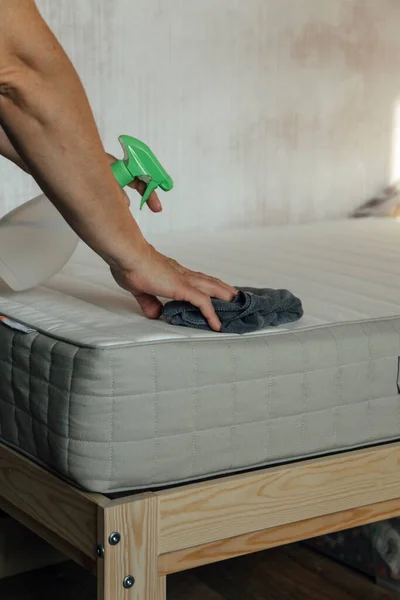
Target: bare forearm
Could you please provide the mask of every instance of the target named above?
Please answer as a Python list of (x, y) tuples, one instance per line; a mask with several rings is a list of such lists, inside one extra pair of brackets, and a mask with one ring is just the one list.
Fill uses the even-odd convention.
[[(5, 20), (0, 28), (7, 27), (3, 34), (0, 30), (0, 121), (17, 152), (48, 196), (81, 237), (111, 264), (123, 264), (129, 255), (133, 257), (145, 242), (127, 206), (124, 195), (113, 176), (97, 130), (91, 110), (81, 83), (70, 61), (37, 12), (31, 0), (11, 0), (18, 3), (22, 14), (16, 15), (15, 4), (12, 11), (6, 11), (11, 2), (0, 0), (0, 9), (5, 2)], [(31, 25), (20, 33), (21, 23), (27, 22)]]
[(26, 167), (23, 162), (21, 158), (16, 150), (9, 140), (5, 132), (1, 126), (0, 129), (0, 155), (6, 158), (17, 165), (22, 169), (26, 170)]

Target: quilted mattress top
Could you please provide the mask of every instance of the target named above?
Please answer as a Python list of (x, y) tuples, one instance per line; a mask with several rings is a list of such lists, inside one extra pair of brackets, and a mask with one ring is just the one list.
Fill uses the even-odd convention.
[[(267, 329), (248, 336), (266, 335), (351, 322), (388, 318), (400, 315), (400, 222), (391, 218), (341, 221), (298, 226), (286, 226), (214, 233), (159, 237), (151, 240), (161, 252), (173, 257), (194, 270), (200, 270), (221, 278), (234, 285), (246, 285), (260, 287), (286, 288), (302, 299), (305, 315), (300, 321), (277, 329)], [(150, 321), (143, 316), (135, 300), (115, 284), (102, 260), (82, 243), (72, 259), (60, 273), (40, 287), (23, 293), (13, 293), (0, 281), (0, 313), (15, 319), (53, 337), (85, 347), (131, 346), (135, 345), (220, 337), (222, 334), (172, 326), (162, 321)]]

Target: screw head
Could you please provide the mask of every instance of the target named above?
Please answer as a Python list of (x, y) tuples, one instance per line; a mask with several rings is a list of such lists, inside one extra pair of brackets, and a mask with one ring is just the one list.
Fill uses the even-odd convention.
[(98, 544), (96, 548), (96, 552), (99, 557), (102, 558), (104, 557), (104, 546), (100, 544)]
[(120, 542), (121, 538), (121, 536), (119, 532), (114, 532), (110, 534), (109, 539), (109, 544), (112, 545), (116, 545)]
[(129, 575), (125, 577), (123, 581), (123, 585), (125, 589), (129, 589), (133, 587), (135, 583), (135, 578), (131, 575)]

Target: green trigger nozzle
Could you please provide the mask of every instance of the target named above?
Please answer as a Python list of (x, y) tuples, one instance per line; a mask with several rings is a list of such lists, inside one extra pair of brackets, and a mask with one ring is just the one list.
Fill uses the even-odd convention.
[(120, 186), (124, 187), (132, 182), (136, 177), (145, 183), (147, 187), (141, 201), (140, 210), (148, 200), (152, 192), (159, 187), (166, 192), (173, 188), (173, 181), (148, 146), (139, 140), (135, 138), (125, 135), (120, 135), (119, 140), (124, 151), (124, 158), (115, 162), (111, 165), (112, 171)]

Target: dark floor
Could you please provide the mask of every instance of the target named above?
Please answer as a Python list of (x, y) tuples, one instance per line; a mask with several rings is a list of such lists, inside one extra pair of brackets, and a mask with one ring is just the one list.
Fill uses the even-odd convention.
[[(377, 586), (367, 578), (301, 546), (295, 545), (215, 564), (185, 573), (172, 576), (168, 579), (168, 600), (394, 600), (400, 597)], [(54, 567), (0, 581), (0, 600), (88, 600), (96, 600), (95, 580), (78, 567), (69, 562)]]

